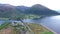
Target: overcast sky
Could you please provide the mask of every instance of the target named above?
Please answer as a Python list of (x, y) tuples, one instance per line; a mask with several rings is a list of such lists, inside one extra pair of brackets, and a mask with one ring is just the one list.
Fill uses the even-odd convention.
[(55, 10), (59, 10), (60, 8), (60, 0), (0, 0), (0, 3), (5, 4), (10, 4), (15, 6), (22, 5), (30, 7), (31, 6), (35, 4), (41, 4), (51, 9)]

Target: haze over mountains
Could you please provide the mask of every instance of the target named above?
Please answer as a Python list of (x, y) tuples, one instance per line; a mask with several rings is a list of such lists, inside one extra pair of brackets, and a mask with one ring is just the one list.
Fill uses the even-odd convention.
[(32, 7), (20, 6), (14, 6), (7, 4), (0, 4), (0, 17), (10, 17), (14, 15), (17, 15), (18, 16), (23, 13), (24, 14), (30, 14), (43, 15), (60, 15), (60, 13), (57, 12), (46, 7), (42, 5), (38, 4), (32, 6)]

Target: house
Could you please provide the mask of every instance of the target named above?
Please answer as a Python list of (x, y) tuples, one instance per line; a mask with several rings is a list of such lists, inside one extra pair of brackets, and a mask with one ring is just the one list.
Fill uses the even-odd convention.
[(23, 25), (24, 27), (24, 24), (20, 21), (12, 21), (11, 24), (13, 26)]

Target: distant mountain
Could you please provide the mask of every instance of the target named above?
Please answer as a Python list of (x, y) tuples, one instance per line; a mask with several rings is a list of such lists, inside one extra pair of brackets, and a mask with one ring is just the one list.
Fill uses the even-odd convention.
[(31, 7), (21, 6), (16, 6), (16, 9), (19, 11), (24, 13), (24, 12), (30, 8)]
[(46, 7), (42, 5), (38, 4), (34, 5), (29, 9), (30, 10), (26, 12), (29, 13), (40, 15), (59, 15), (59, 13)]
[(21, 13), (18, 11), (16, 10), (18, 9), (14, 8), (16, 7), (8, 4), (0, 4), (0, 17), (10, 17), (14, 15), (19, 15)]
[(55, 11), (59, 12), (57, 13), (60, 13), (60, 10), (59, 9)]
[(32, 6), (32, 7), (20, 6), (14, 6), (7, 4), (0, 4), (0, 17), (7, 17), (16, 16), (20, 16), (22, 14), (30, 14), (43, 15), (59, 15), (60, 13), (57, 12), (53, 10), (49, 9), (46, 7), (42, 5), (38, 4)]

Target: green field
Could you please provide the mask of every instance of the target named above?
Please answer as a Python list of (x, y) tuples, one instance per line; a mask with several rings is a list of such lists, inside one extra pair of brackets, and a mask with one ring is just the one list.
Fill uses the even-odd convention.
[(32, 23), (30, 24), (29, 25), (30, 29), (31, 28), (34, 33), (35, 34), (55, 34), (44, 27), (41, 26), (41, 25), (33, 23)]
[[(9, 22), (6, 22), (0, 26), (0, 34), (3, 34), (3, 32), (7, 31), (6, 33), (11, 33), (11, 34), (19, 34), (19, 31), (16, 30), (16, 27), (22, 29), (22, 30), (26, 30), (25, 27), (22, 26), (16, 26), (14, 27), (10, 25), (10, 23)], [(42, 26), (38, 24), (35, 24), (35, 23), (30, 23), (30, 24), (28, 24), (28, 25), (33, 32), (30, 32), (30, 34), (32, 33), (34, 33), (34, 34), (54, 34), (53, 32), (49, 31), (49, 30)], [(8, 29), (10, 29), (8, 30)], [(23, 28), (22, 28), (23, 27)], [(9, 32), (8, 32), (9, 31)]]
[(0, 18), (0, 20), (9, 20), (9, 18)]
[(10, 23), (8, 22), (6, 22), (1, 25), (0, 26), (0, 30), (4, 28), (10, 27), (9, 26)]

